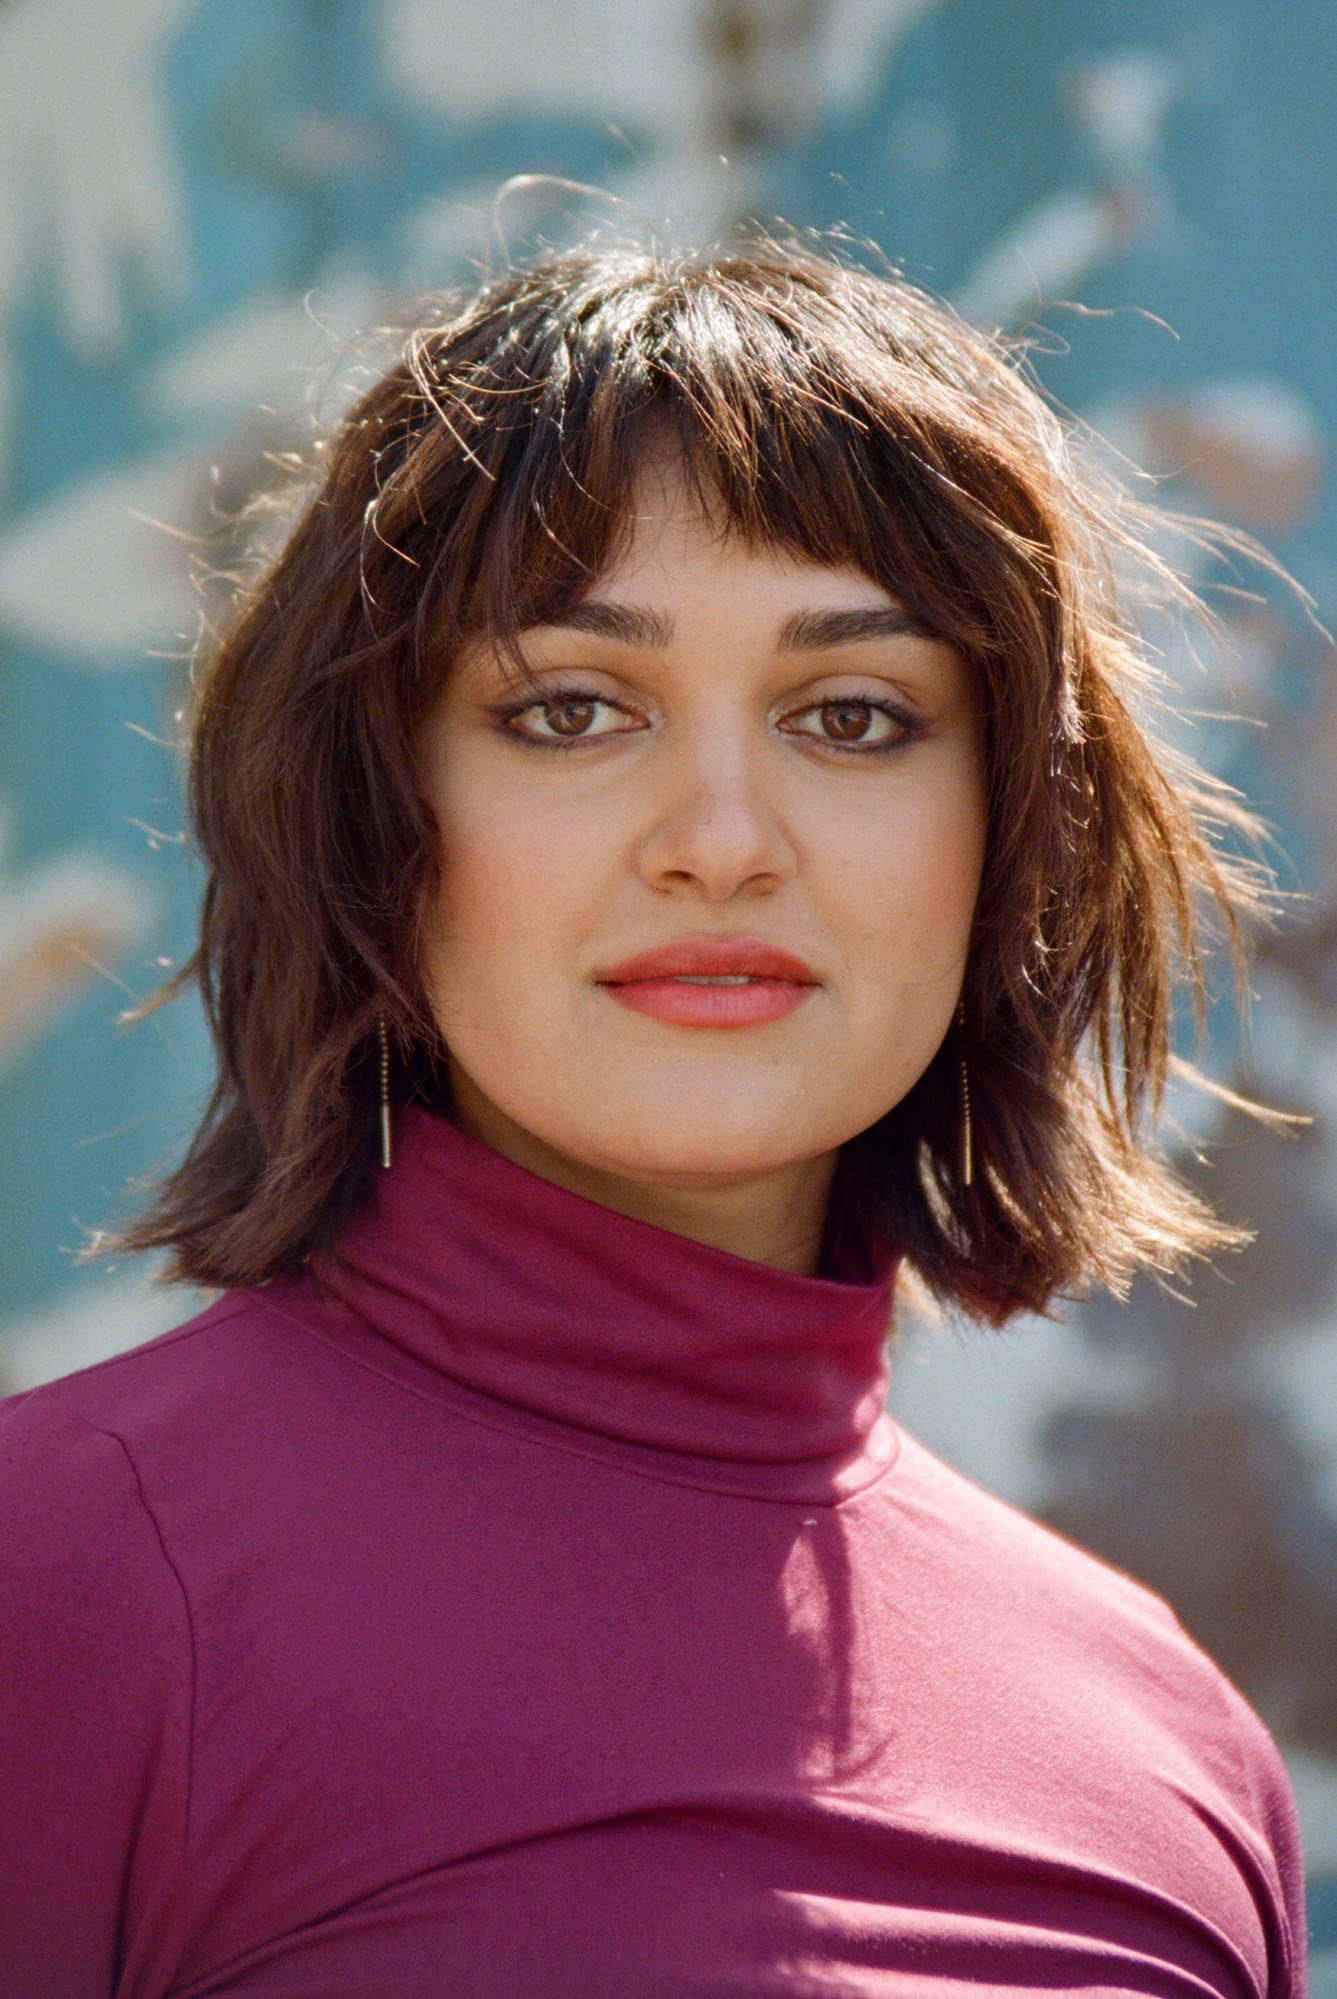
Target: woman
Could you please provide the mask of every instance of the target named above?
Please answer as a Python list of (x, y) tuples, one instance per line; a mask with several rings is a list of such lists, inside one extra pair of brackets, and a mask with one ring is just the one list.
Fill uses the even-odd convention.
[(883, 1414), (889, 1287), (902, 1257), (940, 1297), (990, 1321), (1227, 1241), (1151, 1144), (1176, 982), (1198, 980), (1199, 902), (1235, 923), (1251, 883), (1213, 844), (1211, 795), (1159, 762), (1139, 723), (1141, 666), (1109, 584), (1113, 528), (1018, 368), (910, 287), (785, 250), (695, 262), (586, 251), (510, 275), (451, 305), (340, 426), (294, 527), (207, 662), (193, 743), (192, 809), (209, 879), (194, 967), (218, 1044), (219, 1081), (193, 1148), (130, 1239), (224, 1296), (176, 1334), (11, 1404), (4, 1419), (7, 1993), (378, 1999), (1046, 1991), (1287, 1995), (1303, 1982), (1298, 1860), (1286, 1778), (1262, 1727), (1157, 1600), (938, 1465)]

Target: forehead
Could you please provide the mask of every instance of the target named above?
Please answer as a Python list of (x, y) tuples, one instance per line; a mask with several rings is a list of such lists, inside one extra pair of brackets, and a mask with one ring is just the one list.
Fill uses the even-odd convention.
[(722, 501), (689, 472), (679, 455), (661, 448), (647, 453), (634, 475), (622, 526), (600, 571), (576, 600), (670, 608), (675, 597), (718, 597), (722, 605), (740, 592), (755, 602), (795, 600), (817, 610), (847, 607), (874, 608), (899, 604), (899, 598), (851, 562), (827, 562), (776, 541), (746, 536), (727, 516)]

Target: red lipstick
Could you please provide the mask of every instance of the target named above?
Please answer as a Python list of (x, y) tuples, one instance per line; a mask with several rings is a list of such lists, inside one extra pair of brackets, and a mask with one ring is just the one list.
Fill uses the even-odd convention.
[(675, 1026), (716, 1029), (749, 1027), (776, 1021), (796, 1010), (821, 983), (804, 961), (759, 939), (695, 937), (643, 952), (599, 975), (598, 982), (620, 1005)]

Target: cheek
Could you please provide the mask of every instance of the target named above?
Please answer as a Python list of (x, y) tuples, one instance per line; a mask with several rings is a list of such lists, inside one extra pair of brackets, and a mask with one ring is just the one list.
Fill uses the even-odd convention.
[(958, 979), (964, 965), (983, 867), (986, 820), (981, 786), (971, 769), (908, 789), (881, 811), (866, 811), (826, 831), (827, 866), (822, 871), (856, 970), (864, 974), (876, 991)]
[[(530, 810), (522, 790), (511, 783), (501, 791), (446, 772), (438, 786), (434, 806), (439, 835), (439, 889), (424, 932), (424, 959), (433, 991), (467, 1007), (504, 982), (511, 1006), (522, 1003), (524, 988), (541, 982), (544, 962), (562, 942), (578, 938), (599, 878), (588, 825), (577, 816)], [(525, 967), (529, 977), (518, 986), (513, 975), (517, 963)]]

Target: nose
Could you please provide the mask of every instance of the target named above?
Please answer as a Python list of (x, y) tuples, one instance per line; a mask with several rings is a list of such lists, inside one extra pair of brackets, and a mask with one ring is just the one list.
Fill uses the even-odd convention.
[(710, 741), (675, 746), (661, 789), (653, 799), (653, 820), (641, 843), (637, 862), (643, 881), (660, 893), (693, 893), (704, 901), (723, 904), (739, 894), (769, 895), (795, 877), (797, 856), (772, 792), (776, 773), (764, 770), (765, 757), (744, 742), (723, 740), (717, 735)]

